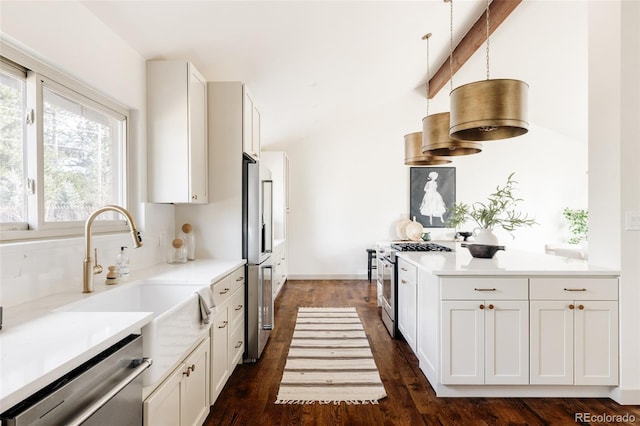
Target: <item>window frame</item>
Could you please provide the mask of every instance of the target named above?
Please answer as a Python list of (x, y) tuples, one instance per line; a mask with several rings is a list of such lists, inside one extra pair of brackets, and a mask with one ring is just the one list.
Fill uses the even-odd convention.
[[(44, 217), (44, 156), (43, 133), (43, 88), (46, 87), (56, 93), (115, 117), (123, 122), (122, 141), (119, 150), (120, 163), (118, 180), (121, 193), (121, 201), (119, 205), (129, 210), (129, 155), (130, 113), (127, 108), (91, 87), (49, 66), (42, 61), (10, 45), (4, 40), (0, 40), (0, 51), (2, 52), (3, 72), (6, 68), (5, 63), (17, 69), (24, 68), (26, 72), (26, 111), (34, 110), (35, 125), (25, 125), (25, 150), (24, 154), (25, 172), (25, 187), (28, 180), (35, 182), (35, 192), (27, 190), (27, 222), (0, 223), (0, 243), (63, 237), (75, 237), (84, 235), (85, 221), (45, 222)], [(92, 233), (113, 233), (129, 231), (127, 221), (121, 218), (113, 220), (98, 220), (93, 223)]]

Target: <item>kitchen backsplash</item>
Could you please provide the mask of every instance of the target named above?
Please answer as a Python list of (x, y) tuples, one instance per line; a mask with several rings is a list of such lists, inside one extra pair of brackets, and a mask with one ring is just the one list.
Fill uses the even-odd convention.
[[(68, 291), (82, 291), (82, 266), (85, 255), (84, 238), (69, 238), (56, 240), (0, 244), (0, 305), (6, 307), (16, 305), (53, 294)], [(165, 257), (164, 241), (167, 236), (144, 233), (143, 238), (143, 248), (127, 250), (131, 265), (131, 280), (135, 279), (137, 270), (162, 262)], [(93, 248), (98, 248), (98, 262), (105, 268), (102, 274), (96, 276), (96, 281), (105, 279), (108, 265), (114, 265), (121, 246), (131, 246), (131, 240), (128, 232), (116, 235), (93, 235)]]

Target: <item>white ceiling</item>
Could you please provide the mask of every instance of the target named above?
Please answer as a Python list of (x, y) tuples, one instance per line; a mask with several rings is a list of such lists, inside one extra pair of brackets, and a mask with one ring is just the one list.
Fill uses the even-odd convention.
[[(333, 120), (363, 115), (370, 109), (415, 90), (424, 91), (427, 72), (427, 43), (420, 38), (427, 32), (433, 33), (430, 43), (431, 75), (449, 54), (449, 38), (450, 6), (442, 0), (410, 1), (236, 1), (91, 1), (82, 2), (85, 6), (146, 59), (182, 59), (192, 61), (209, 81), (235, 80), (246, 82), (261, 111), (263, 145), (296, 140), (317, 127), (329, 125)], [(456, 0), (454, 7), (454, 42), (457, 43), (484, 10), (485, 2), (481, 0)]]

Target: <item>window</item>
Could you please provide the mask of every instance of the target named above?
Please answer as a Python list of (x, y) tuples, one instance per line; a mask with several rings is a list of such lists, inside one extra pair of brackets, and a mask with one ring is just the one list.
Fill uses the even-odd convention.
[[(0, 76), (0, 237), (2, 241), (68, 235), (82, 235), (86, 218), (96, 209), (107, 204), (115, 204), (126, 207), (126, 155), (127, 111), (116, 105), (96, 92), (64, 77), (57, 79), (38, 70), (29, 69), (2, 57)], [(94, 226), (96, 231), (115, 231), (125, 228), (124, 218), (113, 212), (106, 212), (98, 217)]]

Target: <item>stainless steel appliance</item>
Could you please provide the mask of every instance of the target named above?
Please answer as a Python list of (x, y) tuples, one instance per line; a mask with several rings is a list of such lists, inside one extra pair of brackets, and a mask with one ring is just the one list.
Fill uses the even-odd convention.
[(86, 426), (123, 425), (142, 425), (143, 404), (142, 397), (142, 372), (151, 365), (151, 360), (142, 358), (142, 338), (138, 335), (130, 335), (111, 347), (34, 394), (1, 415), (2, 425), (12, 426), (31, 425), (82, 425)]
[(243, 257), (247, 260), (246, 271), (247, 279), (245, 289), (246, 294), (245, 327), (246, 342), (244, 358), (244, 362), (255, 362), (260, 356), (267, 342), (271, 330), (274, 326), (273, 283), (273, 268), (271, 256), (273, 245), (273, 215), (272, 211), (273, 195), (273, 187), (270, 171), (245, 155), (243, 163)]
[(397, 297), (397, 261), (396, 254), (400, 251), (419, 251), (423, 252), (436, 251), (452, 251), (452, 248), (446, 246), (433, 243), (401, 242), (390, 243), (390, 247), (382, 249), (379, 253), (380, 259), (378, 274), (378, 279), (382, 281), (382, 305), (381, 314), (383, 322), (390, 334), (394, 338), (399, 335), (397, 325), (398, 304)]

